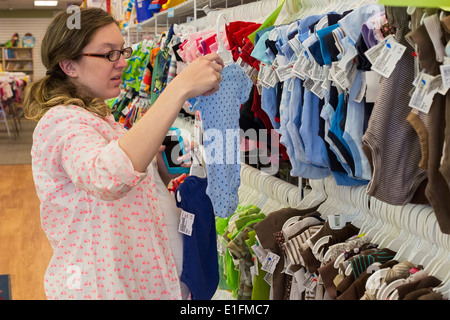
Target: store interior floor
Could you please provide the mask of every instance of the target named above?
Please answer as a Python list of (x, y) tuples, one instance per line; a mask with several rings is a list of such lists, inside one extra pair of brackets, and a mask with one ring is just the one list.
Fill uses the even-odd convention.
[(0, 122), (0, 275), (10, 275), (10, 299), (15, 300), (41, 300), (45, 299), (43, 280), (44, 274), (51, 257), (52, 251), (45, 234), (40, 225), (39, 206), (39, 201), (37, 197), (32, 175), (30, 153), (34, 124), (22, 118), (18, 131), (14, 134), (14, 124), (12, 120), (8, 121), (12, 134), (8, 135), (5, 124)]

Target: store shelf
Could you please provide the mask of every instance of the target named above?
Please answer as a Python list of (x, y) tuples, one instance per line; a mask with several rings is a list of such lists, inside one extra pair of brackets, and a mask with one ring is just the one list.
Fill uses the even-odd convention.
[(0, 47), (0, 61), (1, 69), (5, 72), (21, 72), (33, 75), (34, 74), (33, 47)]
[(136, 25), (130, 26), (130, 28), (136, 28), (137, 26), (144, 27), (148, 26), (153, 27), (156, 25), (164, 25), (181, 24), (187, 22), (188, 17), (194, 17), (192, 18), (197, 19), (207, 16), (203, 8), (208, 5), (213, 10), (228, 8), (250, 3), (257, 1), (255, 0), (188, 0), (173, 8), (173, 17), (169, 17), (169, 10), (162, 11), (154, 15), (149, 19)]

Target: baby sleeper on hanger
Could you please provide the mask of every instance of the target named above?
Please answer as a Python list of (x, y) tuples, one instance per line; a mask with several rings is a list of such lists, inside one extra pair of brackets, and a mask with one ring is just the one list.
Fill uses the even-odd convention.
[(211, 299), (215, 292), (219, 282), (215, 219), (211, 202), (205, 192), (207, 184), (207, 179), (189, 175), (177, 189), (175, 199), (178, 207), (194, 216), (191, 235), (183, 234), (183, 268), (181, 273), (180, 280), (187, 285), (191, 293), (192, 300), (204, 300)]
[[(253, 84), (241, 67), (236, 64), (231, 64), (222, 70), (223, 80), (218, 91), (209, 96), (200, 96), (189, 100), (192, 111), (200, 111), (203, 123), (205, 156), (208, 182), (206, 191), (212, 202), (215, 215), (222, 217), (226, 217), (234, 213), (238, 203), (238, 190), (240, 183), (240, 163), (239, 140), (239, 110), (242, 104), (248, 100)], [(232, 133), (237, 133), (237, 141), (227, 136), (227, 132)]]

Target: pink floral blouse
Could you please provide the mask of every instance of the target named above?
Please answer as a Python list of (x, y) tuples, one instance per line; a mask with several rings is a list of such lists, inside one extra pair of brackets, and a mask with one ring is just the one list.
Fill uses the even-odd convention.
[(127, 131), (110, 116), (106, 121), (82, 108), (75, 106), (57, 106), (48, 111), (38, 123), (33, 135), (32, 160), (33, 174), (38, 196), (41, 202), (41, 224), (53, 248), (53, 255), (44, 278), (47, 299), (181, 299), (180, 285), (175, 262), (169, 242), (169, 233), (158, 195), (156, 176), (160, 179), (152, 163), (146, 173), (135, 172), (128, 157), (118, 145), (118, 138)]

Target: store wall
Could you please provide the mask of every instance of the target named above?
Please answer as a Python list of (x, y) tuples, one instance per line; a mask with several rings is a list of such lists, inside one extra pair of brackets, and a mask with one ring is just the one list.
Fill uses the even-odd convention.
[(10, 40), (14, 33), (18, 33), (20, 38), (27, 33), (31, 33), (35, 39), (35, 46), (33, 52), (34, 74), (34, 80), (39, 79), (45, 76), (46, 68), (42, 64), (40, 53), (40, 45), (46, 29), (51, 20), (49, 17), (39, 18), (21, 18), (17, 17), (11, 18), (6, 18), (0, 17), (0, 43), (3, 44), (9, 40)]

